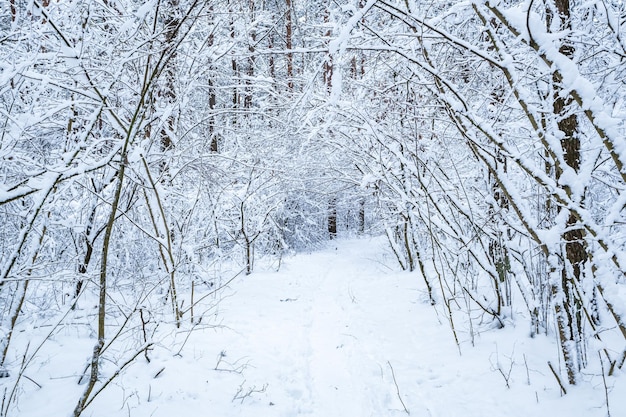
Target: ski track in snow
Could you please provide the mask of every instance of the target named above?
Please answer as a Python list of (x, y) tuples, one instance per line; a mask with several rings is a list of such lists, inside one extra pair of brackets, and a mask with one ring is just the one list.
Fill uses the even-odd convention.
[[(463, 322), (456, 323), (461, 344), (461, 354), (456, 346), (441, 303), (435, 309), (428, 303), (421, 277), (416, 273), (398, 271), (392, 254), (386, 253), (382, 238), (333, 241), (326, 249), (285, 259), (279, 272), (257, 272), (235, 281), (218, 306), (218, 327), (197, 328), (190, 333), (183, 330), (164, 336), (151, 355), (151, 363), (138, 360), (84, 412), (84, 416), (105, 417), (235, 416), (256, 417), (386, 417), (402, 416), (421, 417), (559, 417), (605, 417), (604, 392), (597, 380), (563, 398), (546, 366), (547, 360), (555, 361), (556, 346), (553, 339), (527, 338), (526, 329), (509, 326), (502, 330), (488, 330), (483, 326), (472, 347)], [(80, 389), (72, 379), (58, 379), (71, 371), (48, 369), (51, 381), (66, 381), (64, 386), (42, 383), (41, 401), (24, 401), (20, 408), (24, 417), (37, 417), (55, 401), (54, 415), (69, 415)], [(612, 416), (626, 415), (626, 401), (617, 393), (626, 391), (620, 379), (611, 379)], [(85, 355), (86, 349), (59, 351), (57, 355)], [(498, 366), (509, 375), (510, 390), (506, 385)], [(173, 355), (184, 343), (181, 355)], [(59, 400), (67, 395), (66, 407)]]
[[(302, 273), (304, 279), (315, 283), (312, 291), (314, 295), (312, 312), (313, 324), (310, 333), (310, 344), (313, 354), (309, 362), (316, 396), (313, 401), (325, 410), (314, 411), (311, 415), (332, 417), (347, 416), (368, 416), (391, 415), (397, 413), (404, 414), (402, 406), (393, 390), (390, 363), (393, 367), (394, 350), (406, 350), (410, 331), (410, 322), (400, 323), (393, 322), (397, 317), (393, 308), (395, 301), (383, 290), (386, 285), (394, 285), (393, 280), (386, 282), (384, 275), (372, 281), (365, 278), (374, 276), (381, 266), (376, 264), (377, 253), (362, 253), (363, 246), (346, 251), (320, 254), (315, 264), (324, 265), (324, 273), (319, 277), (314, 273)], [(427, 406), (419, 405), (423, 409), (428, 411)]]

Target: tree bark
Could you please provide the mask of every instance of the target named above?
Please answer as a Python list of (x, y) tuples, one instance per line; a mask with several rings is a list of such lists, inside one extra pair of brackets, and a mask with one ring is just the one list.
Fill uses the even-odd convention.
[(332, 198), (330, 201), (328, 207), (327, 221), (328, 231), (330, 239), (335, 239), (337, 236), (337, 214), (336, 199)]
[[(574, 290), (582, 278), (582, 265), (588, 259), (584, 243), (584, 230), (578, 226), (575, 214), (570, 213), (565, 224), (565, 231), (562, 236), (565, 246), (565, 264), (561, 269), (561, 295), (557, 300), (555, 306), (561, 344), (568, 376), (569, 383), (573, 385), (577, 383), (577, 375), (580, 370), (583, 359), (582, 336), (582, 302), (576, 295)], [(560, 142), (562, 149), (564, 161), (568, 168), (578, 172), (580, 168), (580, 151), (579, 124), (577, 115), (569, 110), (574, 103), (572, 98), (568, 95), (562, 94), (563, 88), (556, 74), (553, 74), (554, 91), (553, 112), (557, 119), (557, 126), (562, 135)], [(556, 23), (559, 31), (571, 30), (570, 0), (554, 0), (554, 11), (548, 9), (547, 16), (548, 29)], [(574, 58), (574, 47), (566, 40), (559, 48), (559, 52), (570, 58)], [(557, 182), (562, 176), (564, 169), (555, 161)], [(570, 185), (565, 184), (564, 189), (571, 195)]]
[(287, 84), (290, 91), (293, 89), (293, 53), (290, 51), (293, 49), (292, 36), (293, 27), (292, 20), (292, 0), (286, 0), (286, 7), (287, 9), (285, 17), (286, 17), (286, 27), (285, 34), (286, 48), (288, 52), (286, 56), (287, 62)]

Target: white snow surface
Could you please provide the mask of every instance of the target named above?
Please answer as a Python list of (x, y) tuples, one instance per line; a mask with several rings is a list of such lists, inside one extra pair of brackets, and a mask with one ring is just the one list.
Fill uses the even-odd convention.
[[(584, 374), (582, 383), (563, 396), (546, 363), (549, 359), (558, 370), (558, 347), (553, 336), (529, 337), (525, 320), (515, 320), (515, 313), (504, 329), (489, 328), (485, 322), (472, 343), (466, 324), (457, 316), (460, 350), (456, 345), (442, 305), (430, 306), (422, 279), (417, 273), (399, 272), (392, 254), (385, 249), (385, 241), (380, 238), (334, 240), (326, 248), (312, 253), (295, 255), (284, 260), (279, 271), (257, 272), (234, 281), (222, 297), (215, 325), (174, 330), (150, 352), (150, 364), (140, 355), (82, 414), (88, 416), (169, 417), (173, 416), (328, 417), (410, 416), (421, 417), (559, 417), (605, 417), (607, 413), (604, 385), (599, 375)], [(83, 388), (63, 365), (63, 358), (88, 357), (94, 340), (69, 334), (58, 334), (46, 347), (47, 360), (41, 364), (42, 373), (27, 375), (42, 386), (21, 394), (19, 408), (22, 417), (70, 416)], [(611, 416), (626, 416), (625, 385), (619, 375), (607, 379)]]

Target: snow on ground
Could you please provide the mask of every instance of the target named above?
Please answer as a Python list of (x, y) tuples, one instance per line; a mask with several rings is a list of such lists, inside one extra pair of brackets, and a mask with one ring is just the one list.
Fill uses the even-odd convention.
[[(181, 330), (171, 335), (152, 351), (150, 364), (140, 359), (102, 393), (83, 415), (94, 416), (169, 417), (173, 416), (328, 417), (410, 416), (423, 417), (517, 417), (536, 416), (602, 417), (607, 416), (602, 378), (589, 375), (586, 382), (563, 398), (547, 364), (548, 359), (558, 364), (557, 347), (553, 340), (544, 337), (528, 338), (526, 325), (484, 332), (477, 336), (473, 348), (468, 332), (459, 331), (461, 347), (456, 346), (442, 309), (428, 304), (420, 277), (414, 273), (398, 272), (392, 255), (387, 253), (380, 237), (333, 241), (326, 249), (285, 259), (279, 272), (256, 272), (233, 283), (219, 305), (219, 326), (196, 326), (192, 332)], [(69, 383), (63, 388), (70, 391), (71, 404), (54, 403), (65, 396), (50, 387), (57, 376), (38, 377), (48, 391), (50, 403), (24, 402), (20, 407), (22, 416), (68, 416), (82, 388)], [(626, 416), (625, 384), (617, 378), (608, 378), (612, 416)], [(80, 350), (89, 351), (89, 343)]]

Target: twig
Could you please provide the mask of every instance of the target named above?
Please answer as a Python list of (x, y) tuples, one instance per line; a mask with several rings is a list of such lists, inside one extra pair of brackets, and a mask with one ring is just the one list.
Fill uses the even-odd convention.
[(162, 367), (154, 376), (153, 378), (155, 379), (161, 375), (162, 373), (166, 368), (164, 367)]
[(22, 374), (22, 378), (23, 377), (30, 381), (34, 384), (39, 388), (41, 389), (42, 387), (42, 385), (41, 385), (31, 378), (26, 375)]
[(563, 395), (566, 395), (567, 393), (566, 389), (564, 387), (560, 378), (553, 367), (550, 361), (548, 361), (548, 365), (553, 374), (557, 381), (562, 391)]
[(199, 322), (197, 323), (192, 325), (191, 330), (190, 328), (179, 350), (174, 356), (182, 356), (181, 353), (189, 339), (192, 333), (195, 329), (198, 326)]
[(192, 307), (196, 305), (202, 301), (206, 298), (214, 294), (225, 288), (232, 282), (241, 274), (245, 271), (245, 268), (243, 268), (233, 276), (226, 282), (217, 288), (201, 297), (201, 298), (192, 303), (191, 306), (186, 309), (181, 311), (182, 316), (183, 315), (190, 311)]
[(214, 369), (217, 370), (218, 370), (220, 364), (223, 360), (224, 357), (226, 357), (226, 352), (227, 351), (223, 350), (218, 354), (218, 359)]
[(531, 386), (529, 371), (528, 365), (525, 353), (523, 356), (524, 360), (525, 368), (526, 368), (527, 380), (527, 385)]
[[(230, 372), (240, 374), (242, 374), (244, 370), (248, 367), (248, 363), (246, 363), (239, 365), (239, 363), (243, 358), (237, 360), (233, 363), (228, 362), (223, 359), (227, 356), (226, 351), (222, 350), (218, 355), (218, 359), (214, 369), (216, 371), (226, 372)], [(224, 363), (231, 367), (231, 369), (226, 369), (219, 366)]]
[[(148, 341), (146, 328), (146, 324), (149, 322), (149, 318), (148, 320), (144, 320), (143, 309), (139, 309), (141, 324), (142, 322), (142, 329), (144, 341), (144, 343), (147, 343)], [(144, 351), (144, 356), (148, 363), (152, 362), (151, 361), (148, 354), (148, 346)]]
[(83, 406), (83, 409), (89, 406), (91, 403), (111, 382), (130, 364), (143, 352), (151, 346), (152, 346), (152, 343), (149, 343), (137, 351), (125, 362), (119, 367), (115, 371), (102, 385), (99, 389), (95, 391), (91, 397), (87, 399)]
[(246, 398), (251, 397), (255, 393), (264, 393), (268, 387), (267, 383), (263, 385), (259, 390), (255, 385), (249, 388), (244, 392), (244, 385), (246, 381), (244, 380), (233, 397), (232, 401), (240, 400), (242, 405)]
[(398, 384), (396, 379), (394, 370), (389, 360), (387, 362), (391, 370), (392, 376), (396, 389), (397, 395), (407, 415), (410, 415), (410, 411), (407, 408), (403, 400), (402, 400)]
[(610, 409), (609, 404), (609, 393), (606, 378), (604, 366), (602, 356), (600, 352), (598, 352), (599, 357), (601, 366), (602, 376), (604, 388), (605, 397), (607, 412), (607, 417), (611, 417)]
[[(515, 364), (513, 357), (514, 355), (514, 350), (512, 356), (508, 358), (509, 360), (509, 367), (508, 371), (505, 372), (499, 360), (499, 355), (498, 350), (496, 344), (496, 364), (495, 369), (497, 369), (502, 376), (505, 381), (505, 384), (508, 389), (510, 389), (510, 382), (513, 365)], [(492, 366), (493, 368), (493, 364), (492, 362)]]
[(194, 309), (193, 311), (194, 303), (195, 284), (195, 280), (192, 280), (191, 285), (191, 297), (190, 316), (190, 323), (193, 324), (194, 322)]

